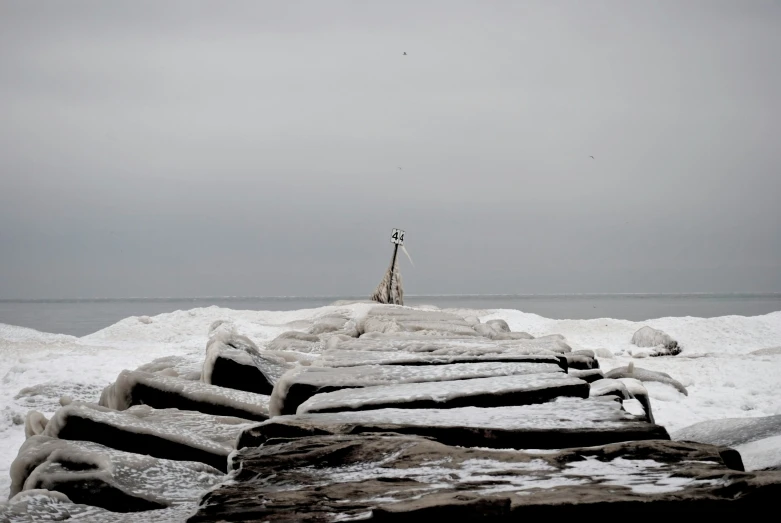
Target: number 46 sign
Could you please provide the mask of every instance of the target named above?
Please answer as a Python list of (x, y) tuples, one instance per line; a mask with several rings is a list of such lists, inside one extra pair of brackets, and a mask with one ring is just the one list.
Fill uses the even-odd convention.
[(404, 244), (404, 239), (405, 231), (398, 229), (393, 229), (390, 241), (395, 244), (402, 245)]

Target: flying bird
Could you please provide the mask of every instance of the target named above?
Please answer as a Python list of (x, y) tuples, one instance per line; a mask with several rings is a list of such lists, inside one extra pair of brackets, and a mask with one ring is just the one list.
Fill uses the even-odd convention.
[(407, 55), (407, 53), (405, 52), (403, 52), (403, 55)]
[(402, 170), (402, 167), (396, 167), (400, 170)]
[(590, 158), (594, 159), (594, 156), (590, 156)]

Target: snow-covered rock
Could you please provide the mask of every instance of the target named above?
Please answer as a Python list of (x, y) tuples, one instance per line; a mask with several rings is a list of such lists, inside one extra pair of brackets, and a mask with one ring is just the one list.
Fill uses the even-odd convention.
[(753, 418), (734, 418), (704, 421), (678, 430), (671, 435), (675, 440), (692, 441), (732, 447), (740, 452), (747, 470), (755, 470), (781, 467), (781, 415)]
[[(649, 326), (644, 326), (635, 332), (630, 343), (642, 348), (654, 348), (655, 350), (650, 354), (655, 356), (666, 355), (676, 355), (682, 351), (677, 341), (672, 339), (667, 333)], [(642, 350), (637, 353), (642, 355)]]
[(368, 387), (380, 385), (447, 381), (500, 376), (557, 372), (562, 374), (563, 370), (558, 364), (548, 363), (483, 362), (485, 363), (461, 363), (449, 365), (377, 365), (331, 368), (327, 367), (299, 367), (287, 373), (276, 385), (272, 393), (269, 408), (270, 416), (285, 414), (294, 414), (299, 405), (316, 394), (348, 388)]
[(542, 516), (563, 520), (604, 519), (605, 515), (622, 520), (638, 520), (638, 514), (674, 517), (695, 506), (698, 514), (738, 517), (756, 509), (773, 514), (781, 472), (741, 473), (739, 460), (731, 450), (703, 444), (660, 441), (626, 442), (601, 447), (555, 450), (548, 453), (457, 448), (410, 435), (338, 435), (307, 437), (237, 452), (233, 480), (217, 487), (205, 497), (192, 521), (227, 521), (237, 519), (278, 522), (375, 520), (380, 521), (433, 521), (437, 520), (498, 521), (519, 521)]
[(268, 408), (269, 396), (212, 385), (198, 381), (194, 381), (157, 374), (126, 370), (121, 372), (114, 383), (106, 388), (101, 395), (99, 405), (117, 410), (124, 410), (134, 405), (147, 405), (160, 409), (170, 408), (196, 411), (208, 414), (223, 416), (231, 416), (261, 421), (268, 418)]
[(117, 512), (132, 512), (159, 509), (186, 501), (194, 501), (206, 490), (223, 479), (223, 472), (200, 462), (166, 460), (138, 454), (124, 452), (91, 442), (62, 440), (43, 436), (34, 436), (25, 441), (11, 467), (11, 496), (29, 489), (42, 489), (61, 492), (72, 502), (92, 505)]
[(200, 461), (225, 472), (227, 465), (227, 457), (234, 449), (234, 443), (241, 431), (253, 425), (249, 420), (225, 416), (215, 416), (197, 412), (172, 409), (154, 409), (144, 405), (136, 406), (124, 411), (118, 411), (92, 404), (74, 403), (58, 410), (48, 423), (42, 435), (54, 438), (95, 442), (122, 451), (181, 461)]
[(586, 398), (589, 394), (589, 386), (587, 382), (560, 372), (466, 379), (462, 380), (381, 385), (323, 393), (312, 396), (297, 408), (296, 414), (367, 410), (391, 408), (416, 409), (449, 409), (463, 407), (501, 407), (543, 403), (559, 397), (573, 397)]
[(335, 349), (326, 351), (312, 363), (313, 366), (334, 367), (343, 367), (373, 365), (445, 365), (457, 363), (504, 362), (555, 363), (566, 369), (567, 365), (566, 358), (562, 355), (558, 355), (549, 351), (535, 351), (491, 349), (482, 351), (455, 351), (449, 354), (396, 352), (341, 350)]
[(670, 385), (683, 394), (688, 395), (687, 389), (678, 381), (674, 379), (667, 373), (639, 368), (630, 363), (629, 365), (622, 367), (615, 368), (605, 373), (605, 378), (633, 378), (643, 382), (658, 382)]
[(381, 432), (399, 432), (430, 437), (452, 445), (503, 448), (561, 448), (599, 445), (620, 441), (670, 438), (663, 427), (641, 421), (624, 411), (619, 403), (599, 399), (587, 399), (564, 397), (547, 403), (520, 406), (487, 408), (469, 407), (446, 409), (387, 409), (274, 417), (263, 423), (243, 431), (238, 443), (238, 448), (260, 445), (272, 437), (299, 437), (309, 434)]

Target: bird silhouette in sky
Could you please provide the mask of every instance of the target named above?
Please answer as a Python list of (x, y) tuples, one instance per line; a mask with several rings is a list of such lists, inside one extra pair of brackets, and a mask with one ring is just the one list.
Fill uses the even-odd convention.
[(403, 52), (403, 55), (407, 55), (407, 53), (405, 52)]
[(402, 170), (402, 167), (396, 167), (400, 170)]
[(594, 156), (590, 156), (590, 158), (594, 159)]

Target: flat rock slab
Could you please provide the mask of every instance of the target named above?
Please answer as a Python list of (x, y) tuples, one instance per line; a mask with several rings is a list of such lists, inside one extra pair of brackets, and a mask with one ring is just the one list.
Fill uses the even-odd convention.
[(354, 434), (374, 432), (393, 432), (426, 436), (450, 445), (502, 448), (536, 448), (543, 449), (598, 445), (620, 441), (655, 439), (669, 439), (669, 435), (663, 427), (642, 421), (623, 410), (620, 403), (610, 400), (570, 398), (559, 398), (547, 403), (521, 406), (488, 408), (468, 407), (448, 409), (387, 409), (275, 417), (259, 425), (244, 430), (237, 444), (237, 448), (261, 445), (270, 438), (330, 434)]
[(463, 407), (498, 407), (542, 403), (560, 397), (572, 397), (587, 398), (589, 394), (589, 383), (559, 372), (555, 373), (513, 375), (448, 381), (383, 385), (318, 394), (310, 398), (298, 407), (297, 414), (351, 411), (391, 408), (424, 409), (447, 409)]
[(755, 470), (769, 468), (781, 469), (781, 415), (751, 418), (732, 418), (704, 421), (679, 430), (672, 434), (672, 439), (729, 446), (734, 448), (740, 452), (748, 470)]
[(484, 340), (478, 339), (424, 337), (412, 338), (401, 336), (396, 337), (344, 339), (335, 338), (326, 345), (328, 349), (352, 350), (361, 351), (392, 351), (417, 352), (439, 354), (467, 354), (500, 350), (518, 350), (530, 353), (541, 353), (548, 351), (553, 353), (562, 354), (571, 352), (571, 347), (561, 340), (555, 339)]
[(331, 349), (323, 352), (319, 358), (313, 362), (313, 365), (328, 367), (343, 367), (373, 365), (447, 365), (457, 363), (502, 362), (552, 363), (558, 365), (564, 370), (568, 369), (565, 357), (554, 354), (543, 354), (527, 353), (520, 351), (493, 349), (477, 353), (439, 355), (430, 353), (417, 353), (370, 351), (346, 351), (338, 349)]
[(243, 430), (253, 426), (251, 421), (232, 417), (214, 416), (197, 412), (169, 409), (157, 410), (147, 406), (136, 406), (124, 411), (117, 411), (95, 405), (75, 403), (58, 410), (47, 424), (42, 435), (62, 439), (94, 442), (122, 451), (148, 455), (159, 458), (181, 461), (199, 461), (225, 472), (227, 465), (227, 457), (234, 449), (234, 443)]
[(115, 383), (106, 388), (100, 398), (100, 405), (117, 410), (123, 410), (135, 405), (147, 405), (160, 409), (170, 408), (196, 411), (219, 416), (230, 416), (261, 421), (269, 418), (268, 406), (269, 396), (174, 377), (137, 371), (121, 371)]
[(160, 509), (179, 503), (196, 500), (203, 492), (224, 479), (224, 473), (201, 462), (167, 460), (119, 451), (96, 443), (56, 439), (43, 436), (33, 436), (25, 441), (11, 467), (11, 496), (25, 490), (44, 489), (63, 493), (74, 503), (92, 505), (116, 512), (133, 512)]
[(739, 466), (734, 451), (715, 446), (664, 441), (629, 442), (590, 448), (580, 448), (541, 453), (454, 448), (420, 437), (397, 435), (338, 435), (276, 441), (263, 447), (242, 449), (234, 461), (234, 479), (206, 494), (190, 522), (223, 521), (325, 522), (359, 520), (384, 521), (526, 521), (538, 516), (567, 516), (579, 521), (586, 517), (636, 520), (639, 514), (678, 514), (682, 511), (735, 516), (749, 510), (774, 510), (781, 481), (781, 472), (748, 473), (728, 467)]
[(498, 376), (547, 373), (564, 373), (559, 365), (552, 363), (481, 362), (483, 363), (460, 363), (448, 365), (380, 365), (345, 367), (338, 368), (301, 366), (287, 373), (284, 379), (279, 381), (271, 395), (270, 415), (294, 414), (299, 405), (314, 395), (349, 388), (354, 388), (393, 384), (447, 381)]

